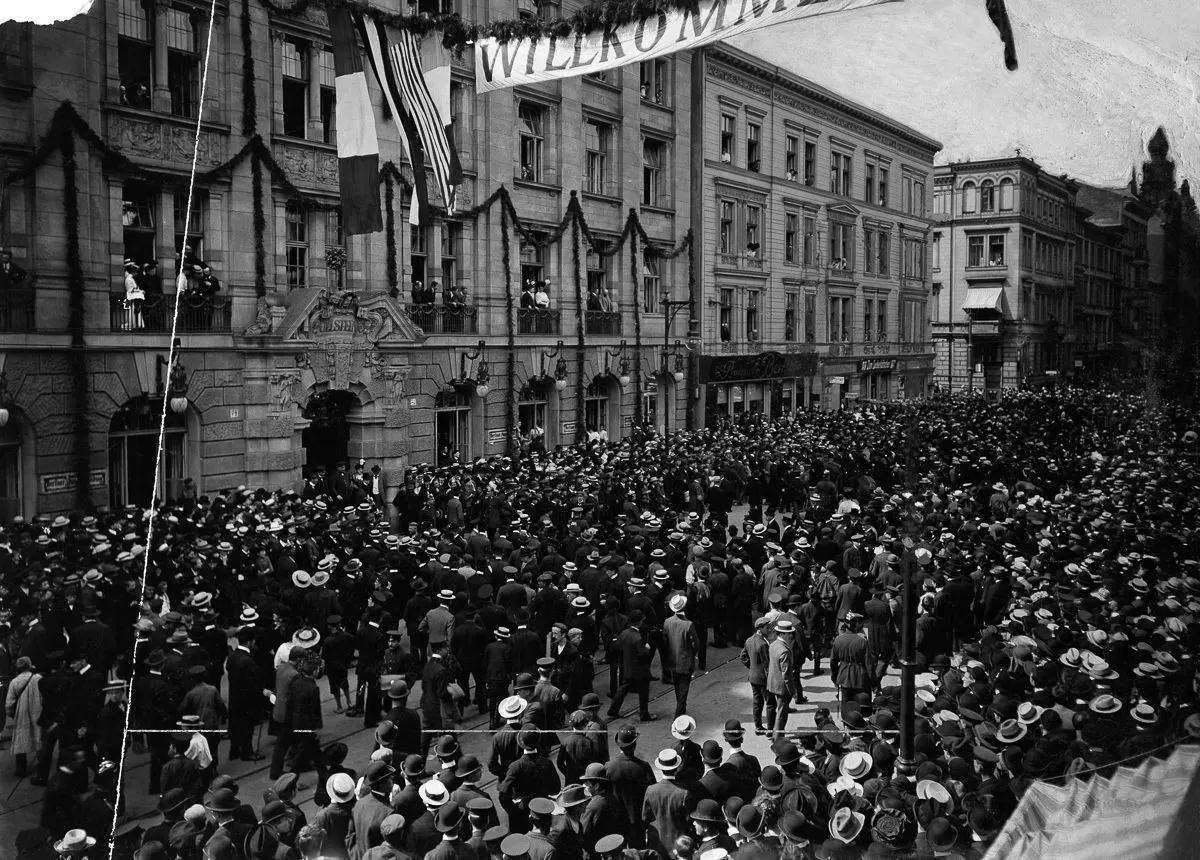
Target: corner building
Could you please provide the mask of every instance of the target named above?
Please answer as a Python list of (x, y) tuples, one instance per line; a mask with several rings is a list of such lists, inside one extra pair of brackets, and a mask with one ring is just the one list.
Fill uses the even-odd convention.
[[(500, 209), (409, 227), (409, 193), (396, 181), (383, 233), (346, 237), (338, 215), (337, 110), (328, 22), (319, 3), (297, 14), (276, 14), (256, 0), (218, 0), (198, 154), (200, 175), (186, 237), (187, 186), (208, 28), (208, 4), (189, 0), (105, 0), (85, 15), (54, 27), (0, 24), (0, 165), (13, 177), (0, 212), (0, 241), (28, 277), (0, 298), (0, 403), (10, 418), (0, 430), (0, 517), (175, 498), (189, 477), (200, 494), (234, 486), (297, 487), (308, 469), (361, 458), (382, 466), (387, 498), (412, 466), (517, 452), (533, 431), (551, 448), (592, 430), (620, 438), (639, 419), (654, 427), (681, 427), (689, 411), (679, 349), (665, 350), (659, 296), (686, 294), (687, 257), (605, 256), (552, 235), (576, 193), (592, 237), (611, 244), (621, 235), (631, 208), (655, 245), (668, 250), (684, 239), (690, 219), (691, 57), (686, 53), (596, 76), (476, 96), (469, 50), (453, 66), (454, 131), (466, 177), (457, 206), (466, 211), (505, 185), (525, 231), (510, 230), (512, 296), (507, 295)], [(185, 246), (221, 283), (215, 295), (176, 290), (177, 253)], [(123, 262), (156, 263), (161, 285), (138, 309), (126, 302)], [(381, 125), (381, 157), (412, 181), (393, 125)], [(469, 18), (496, 19), (530, 13), (502, 2), (460, 9)], [(181, 378), (166, 366), (171, 317), (178, 302)], [(547, 309), (524, 308), (519, 298), (524, 281), (546, 282)], [(56, 134), (67, 101), (96, 136)], [(163, 480), (152, 486), (158, 422), (167, 408)], [(435, 289), (431, 299), (412, 290), (416, 281)]]
[(701, 339), (698, 379), (705, 423), (711, 424), (746, 412), (780, 416), (801, 408), (837, 409), (856, 399), (894, 400), (926, 394), (932, 381), (934, 351), (928, 328), (930, 289), (928, 251), (934, 155), (942, 148), (938, 141), (750, 55), (722, 45), (702, 49), (693, 61), (694, 159), (693, 223), (703, 239), (698, 257), (703, 293), (698, 310)]

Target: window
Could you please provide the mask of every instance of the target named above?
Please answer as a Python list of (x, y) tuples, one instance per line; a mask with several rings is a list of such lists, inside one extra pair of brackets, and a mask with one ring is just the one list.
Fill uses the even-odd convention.
[(168, 80), (171, 102), (171, 113), (176, 116), (195, 117), (198, 109), (200, 74), (199, 48), (191, 14), (184, 10), (168, 8), (162, 11), (166, 16), (166, 25)]
[(529, 437), (531, 429), (535, 426), (544, 432), (546, 428), (546, 410), (547, 404), (545, 395), (526, 386), (521, 389), (518, 394), (518, 419), (519, 431), (523, 437)]
[(286, 281), (289, 289), (298, 289), (307, 287), (308, 250), (307, 214), (299, 205), (288, 204), (285, 210), (285, 269)]
[(941, 269), (941, 234), (934, 234), (931, 246), (932, 254), (932, 271), (938, 271)]
[(1005, 265), (1005, 238), (1002, 234), (989, 236), (988, 241), (988, 264), (994, 266), (1001, 266)]
[(798, 333), (797, 323), (798, 303), (799, 297), (797, 293), (793, 292), (785, 293), (784, 340), (788, 342), (792, 342), (796, 341)]
[(854, 266), (853, 254), (854, 234), (854, 229), (853, 225), (841, 222), (833, 221), (830, 225), (830, 267), (837, 269), (853, 270)]
[(460, 255), (462, 233), (461, 224), (451, 221), (443, 221), (441, 227), (441, 262), (442, 284), (444, 289), (456, 283), (459, 278), (458, 264)]
[(962, 211), (965, 213), (975, 213), (977, 204), (977, 189), (974, 182), (968, 181), (962, 186)]
[(925, 302), (906, 300), (903, 304), (903, 311), (900, 321), (900, 338), (902, 342), (920, 342), (924, 340), (924, 330)]
[(981, 212), (991, 212), (995, 211), (995, 186), (993, 181), (989, 179), (984, 179), (980, 185), (980, 208)]
[(660, 272), (660, 263), (658, 259), (652, 256), (644, 255), (642, 259), (643, 276), (642, 280), (643, 304), (643, 311), (647, 313), (659, 313), (659, 304), (662, 287)]
[(876, 340), (881, 342), (887, 340), (888, 336), (887, 311), (887, 301), (883, 299), (877, 299), (875, 303), (876, 307), (876, 315), (875, 332)]
[(543, 160), (544, 130), (546, 115), (546, 109), (540, 105), (527, 101), (520, 101), (518, 111), (519, 147), (519, 160), (520, 178), (526, 181), (539, 182), (543, 181)]
[(720, 204), (720, 225), (719, 248), (721, 254), (733, 254), (734, 203), (722, 200)]
[[(610, 273), (615, 257), (611, 256), (602, 256), (596, 249), (588, 248), (585, 257), (585, 263), (587, 275), (586, 283), (589, 294), (601, 295), (612, 286), (612, 279)], [(601, 250), (606, 250), (606, 243), (601, 240), (596, 240), (602, 245)], [(617, 310), (615, 297), (613, 297), (613, 310)]]
[(985, 265), (985, 237), (978, 235), (968, 236), (968, 260), (967, 265), (970, 267), (979, 267)]
[(874, 310), (875, 300), (871, 298), (864, 298), (863, 334), (864, 342), (870, 342), (874, 340), (873, 333)]
[(806, 141), (804, 145), (804, 183), (808, 186), (815, 186), (816, 159), (816, 143), (811, 141)]
[(593, 120), (586, 120), (585, 125), (586, 168), (587, 172), (586, 191), (595, 194), (611, 194), (611, 150), (613, 135), (613, 126)]
[(307, 44), (291, 38), (285, 38), (282, 43), (282, 87), (283, 135), (302, 138), (306, 136), (308, 98), (308, 55)]
[(640, 63), (640, 94), (642, 99), (650, 101), (656, 104), (665, 105), (669, 104), (669, 76), (670, 64), (668, 59), (658, 59)]
[(830, 310), (828, 324), (830, 342), (847, 342), (851, 340), (852, 298), (848, 297), (831, 296), (829, 300)]
[(923, 278), (925, 263), (925, 242), (921, 239), (904, 239), (902, 249), (904, 254), (903, 267), (903, 275), (908, 278)]
[(721, 342), (729, 342), (732, 338), (732, 315), (733, 293), (733, 289), (721, 289), (720, 293), (719, 316), (720, 338)]
[(605, 71), (589, 73), (584, 76), (585, 78), (599, 83), (610, 84), (614, 83), (613, 77), (617, 70)]
[(875, 229), (868, 227), (864, 227), (864, 271), (872, 274), (875, 270), (874, 260), (875, 261), (874, 247), (875, 243)]
[(644, 137), (643, 142), (643, 169), (642, 206), (657, 206), (661, 205), (663, 194), (662, 184), (664, 177), (666, 142)]
[(473, 102), (473, 91), (469, 93), (467, 86), (458, 81), (452, 81), (450, 88), (450, 101), (452, 130), (455, 146), (461, 149), (470, 147), (471, 137), (470, 112)]
[(816, 300), (817, 298), (815, 293), (806, 293), (804, 297), (804, 341), (807, 343), (816, 343)]
[(734, 147), (734, 134), (735, 120), (732, 115), (722, 114), (720, 122), (720, 161), (727, 164), (732, 163)]
[[(187, 238), (186, 245), (191, 249), (188, 255), (204, 260), (204, 239), (207, 203), (207, 193), (200, 188), (193, 193), (191, 217), (187, 225)], [(174, 251), (177, 255), (184, 247), (185, 218), (187, 206), (187, 191), (175, 191), (173, 198)]]
[(760, 290), (747, 290), (746, 295), (745, 324), (746, 340), (751, 341), (760, 341), (759, 324), (759, 312)]
[(122, 220), (125, 257), (139, 263), (156, 260), (155, 235), (155, 192), (151, 187), (138, 182), (131, 182), (124, 183), (122, 191)]
[(343, 262), (340, 266), (331, 266), (328, 259), (331, 251), (340, 251), (344, 258), (347, 249), (340, 208), (330, 210), (326, 213), (325, 230), (325, 256), (328, 282), (330, 286), (340, 290), (345, 289), (347, 264)]
[(428, 238), (428, 226), (410, 226), (410, 264), (412, 281), (424, 284), (429, 274), (427, 270)]
[(759, 251), (759, 230), (760, 208), (754, 205), (747, 205), (745, 208), (745, 234), (746, 240), (745, 245), (748, 255), (752, 255), (757, 256)]
[(804, 227), (803, 248), (803, 263), (806, 265), (813, 265), (816, 261), (816, 221), (815, 217), (806, 215), (803, 220)]
[(799, 141), (796, 136), (790, 135), (786, 137), (785, 154), (785, 170), (786, 178), (790, 181), (797, 181), (798, 177)]
[(585, 393), (585, 430), (595, 432), (608, 431), (608, 420), (609, 404), (608, 387), (594, 381), (587, 386)]
[(151, 107), (154, 61), (153, 27), (150, 12), (149, 0), (120, 0), (118, 7), (118, 76), (120, 80), (120, 95), (122, 104), (147, 109)]
[(875, 165), (869, 163), (865, 165), (865, 179), (864, 200), (869, 203), (875, 202)]
[(882, 276), (887, 276), (890, 272), (890, 235), (886, 232), (882, 230), (878, 232), (877, 241), (877, 258), (876, 273)]
[(530, 237), (534, 240), (529, 243), (522, 242), (520, 249), (522, 284), (543, 280), (545, 272), (545, 252), (547, 237), (541, 233), (535, 233)]
[(747, 126), (747, 145), (746, 149), (747, 167), (750, 171), (758, 172), (761, 165), (761, 125), (757, 123), (751, 122)]
[(922, 217), (926, 215), (925, 186), (924, 182), (918, 181), (914, 183), (914, 205), (912, 214)]
[(999, 203), (1001, 211), (1008, 211), (1012, 210), (1014, 205), (1013, 198), (1014, 184), (1012, 179), (1006, 177), (1001, 179), (999, 187)]
[(320, 54), (320, 116), (322, 131), (322, 142), (329, 144), (336, 143), (336, 79), (333, 54), (331, 50), (322, 50)]
[(434, 403), (435, 431), (438, 465), (442, 466), (471, 459), (470, 437), (470, 395), (465, 391), (455, 388), (449, 388), (436, 393)]
[(949, 191), (946, 187), (935, 188), (934, 195), (934, 215), (942, 214), (946, 215), (951, 214), (948, 204), (950, 196)]
[(850, 191), (851, 165), (851, 155), (834, 152), (831, 154), (830, 171), (830, 189), (832, 193), (843, 195), (849, 195)]
[(888, 189), (888, 169), (881, 167), (878, 170), (877, 186), (878, 198), (878, 205), (886, 208), (889, 204)]
[(785, 261), (791, 263), (796, 263), (798, 251), (799, 216), (794, 213), (787, 213), (785, 220)]

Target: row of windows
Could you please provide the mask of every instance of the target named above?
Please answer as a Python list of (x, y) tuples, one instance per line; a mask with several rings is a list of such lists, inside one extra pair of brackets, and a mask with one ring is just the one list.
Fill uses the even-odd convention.
[[(854, 321), (855, 296), (829, 295), (825, 330), (827, 342), (883, 342), (889, 340), (889, 300), (876, 296), (863, 297), (860, 337), (855, 338)], [(744, 341), (757, 342), (763, 339), (760, 324), (762, 320), (762, 291), (753, 289), (739, 290), (723, 287), (719, 292), (718, 315), (718, 334), (721, 342)], [(790, 291), (785, 293), (783, 336), (785, 342), (817, 343), (817, 293)], [(901, 342), (924, 341), (926, 329), (926, 302), (906, 299), (900, 303), (899, 338)]]
[[(752, 172), (762, 172), (762, 122), (756, 117), (748, 118), (745, 127), (744, 153), (737, 152), (737, 119), (733, 114), (722, 113), (720, 118), (719, 155), (721, 163), (739, 165)], [(785, 135), (784, 176), (788, 180), (815, 187), (817, 182), (817, 141), (796, 135)], [(885, 208), (889, 206), (889, 168), (876, 160), (865, 159), (860, 200)], [(833, 148), (830, 155), (828, 191), (841, 196), (856, 197), (855, 186), (854, 155)], [(904, 173), (902, 211), (922, 217), (926, 214), (925, 179)]]
[[(718, 250), (723, 256), (744, 255), (751, 259), (761, 259), (760, 223), (762, 218), (762, 207), (753, 203), (719, 200)], [(786, 263), (806, 265), (823, 265), (816, 216), (786, 211), (784, 230), (784, 259)], [(840, 270), (855, 271), (856, 260), (855, 225), (832, 219), (828, 224), (829, 235), (827, 265)], [(883, 229), (865, 226), (863, 230), (863, 272), (881, 276), (890, 276), (891, 234)], [(925, 273), (925, 240), (912, 238), (903, 240), (903, 274), (907, 277), (923, 278)]]

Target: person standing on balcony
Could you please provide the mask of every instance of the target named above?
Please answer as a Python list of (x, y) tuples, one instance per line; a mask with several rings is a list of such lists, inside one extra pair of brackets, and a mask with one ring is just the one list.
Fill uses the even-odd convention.
[(162, 280), (158, 273), (157, 263), (154, 259), (141, 264), (140, 273), (136, 276), (145, 296), (145, 303), (143, 307), (143, 317), (148, 327), (157, 330), (163, 330), (165, 326), (165, 309), (163, 299)]
[(14, 263), (11, 252), (7, 250), (0, 250), (0, 289), (18, 288), (23, 286), (26, 278), (26, 273), (24, 269)]
[(126, 258), (124, 262), (124, 279), (125, 293), (124, 304), (126, 313), (122, 328), (125, 330), (144, 329), (144, 322), (142, 311), (145, 297), (145, 293), (137, 277), (140, 272), (140, 267), (131, 258)]
[(537, 281), (534, 299), (535, 307), (539, 310), (545, 310), (549, 309), (550, 303), (550, 298), (548, 292), (548, 283), (545, 281)]

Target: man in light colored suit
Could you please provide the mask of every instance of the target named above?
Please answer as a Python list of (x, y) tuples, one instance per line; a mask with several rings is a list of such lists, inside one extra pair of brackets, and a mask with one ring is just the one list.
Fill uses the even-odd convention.
[(785, 728), (790, 705), (796, 694), (795, 680), (793, 669), (793, 641), (796, 630), (792, 621), (784, 619), (775, 623), (776, 638), (770, 643), (767, 677), (767, 692), (769, 697), (766, 703), (766, 715), (765, 725), (768, 732), (773, 732), (775, 741), (780, 738)]
[(699, 645), (699, 641), (694, 624), (684, 613), (688, 598), (682, 594), (677, 594), (670, 598), (668, 605), (674, 614), (664, 621), (663, 628), (676, 700), (675, 718), (687, 713), (687, 700)]

